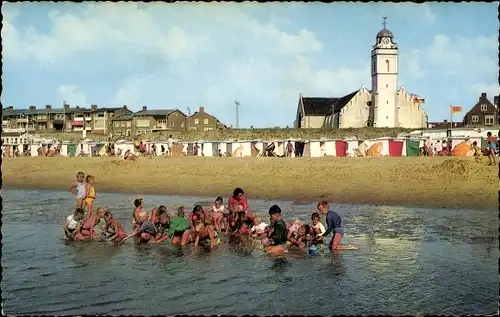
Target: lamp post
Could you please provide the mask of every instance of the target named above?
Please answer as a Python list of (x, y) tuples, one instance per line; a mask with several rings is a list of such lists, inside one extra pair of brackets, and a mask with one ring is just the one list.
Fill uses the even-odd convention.
[(236, 129), (239, 129), (239, 111), (240, 103), (237, 101), (234, 102), (236, 109)]

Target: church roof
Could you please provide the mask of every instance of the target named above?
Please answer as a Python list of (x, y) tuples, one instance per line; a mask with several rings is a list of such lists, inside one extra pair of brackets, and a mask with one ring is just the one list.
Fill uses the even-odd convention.
[(332, 108), (334, 113), (338, 112), (357, 94), (359, 90), (355, 91), (342, 97), (325, 98), (321, 97), (302, 97), (302, 102), (304, 109), (304, 115), (309, 116), (326, 116), (332, 114)]
[(393, 38), (393, 33), (387, 29), (386, 28), (382, 29), (382, 30), (378, 32), (377, 37), (378, 38), (388, 37), (389, 38)]

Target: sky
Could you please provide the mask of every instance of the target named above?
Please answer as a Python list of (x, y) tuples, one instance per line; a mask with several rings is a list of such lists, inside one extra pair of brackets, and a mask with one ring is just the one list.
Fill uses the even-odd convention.
[(450, 118), (449, 105), (462, 105), (464, 113), (477, 102), (480, 93), (486, 92), (490, 100), (500, 92), (498, 81), (498, 3), (428, 3), (424, 4), (338, 3), (333, 4), (317, 3), (177, 3), (72, 3), (36, 2), (8, 3), (2, 4), (3, 24), (3, 81), (2, 104), (27, 109), (29, 105), (61, 107), (64, 100), (71, 105), (126, 106), (136, 112), (145, 105), (150, 109), (179, 109), (187, 114), (190, 107), (191, 114), (201, 106), (229, 126), (236, 126), (235, 100), (240, 103), (239, 120), (241, 128), (256, 127), (293, 126), (300, 94), (311, 97), (338, 97), (371, 85), (370, 56), (376, 35), (382, 28), (382, 17), (387, 17), (387, 29), (391, 30), (399, 47), (399, 72), (398, 85), (426, 99), (424, 107), (432, 122)]

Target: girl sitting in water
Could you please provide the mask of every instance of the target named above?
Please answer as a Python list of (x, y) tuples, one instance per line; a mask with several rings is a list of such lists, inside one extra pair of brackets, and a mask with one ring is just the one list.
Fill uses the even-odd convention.
[(214, 249), (216, 245), (220, 243), (220, 241), (217, 237), (217, 233), (211, 228), (206, 226), (201, 222), (200, 222), (195, 226), (194, 235), (195, 239), (194, 240), (194, 247), (196, 248), (198, 247), (200, 242), (204, 242), (205, 241), (210, 240), (210, 247), (212, 251)]
[(66, 219), (63, 229), (65, 234), (65, 238), (73, 240), (75, 239), (75, 233), (81, 222), (84, 218), (85, 217), (85, 213), (83, 209), (81, 208), (76, 208), (76, 209), (73, 214), (69, 215)]
[(227, 218), (227, 222), (226, 233), (230, 235), (234, 235), (237, 234), (241, 226), (241, 224), (238, 213), (231, 210)]
[(168, 239), (169, 219), (165, 206), (161, 206), (158, 208), (158, 212), (156, 220), (153, 222), (155, 226), (156, 230), (157, 233), (155, 238), (157, 243), (160, 243)]
[(224, 217), (224, 213), (225, 209), (223, 203), (223, 198), (220, 196), (218, 196), (215, 201), (212, 210), (212, 215), (214, 223), (214, 226), (217, 231), (221, 232), (223, 224)]
[(299, 227), (296, 232), (295, 232), (288, 236), (288, 239), (287, 244), (289, 247), (294, 246), (301, 248), (302, 248), (306, 247), (308, 240), (308, 236), (311, 230), (309, 225), (305, 224)]
[(311, 240), (311, 244), (316, 245), (317, 249), (323, 250), (323, 235), (326, 231), (325, 227), (324, 226), (320, 221), (320, 216), (318, 212), (314, 212), (311, 216), (312, 223), (311, 230), (312, 239)]
[(249, 232), (252, 237), (257, 238), (263, 238), (267, 237), (268, 229), (268, 224), (262, 221), (261, 217), (259, 215), (255, 215), (257, 216), (254, 216), (254, 224), (250, 230)]
[(75, 232), (75, 239), (80, 241), (89, 240), (95, 240), (100, 239), (94, 229), (95, 226), (99, 225), (101, 219), (104, 215), (106, 210), (102, 207), (98, 207), (97, 213), (92, 212), (88, 215), (86, 219), (82, 221), (80, 228)]
[(109, 241), (119, 242), (123, 240), (127, 235), (122, 224), (115, 218), (111, 212), (107, 211), (104, 214), (104, 219), (106, 222), (106, 228), (108, 233), (112, 234), (104, 240)]
[(195, 225), (199, 222), (205, 222), (205, 215), (203, 209), (204, 208), (200, 205), (196, 205), (193, 209), (188, 218), (189, 218), (189, 222), (192, 230), (193, 229), (194, 230)]
[(185, 219), (185, 210), (183, 206), (178, 208), (176, 216), (171, 218), (170, 221), (169, 235), (173, 241), (170, 243), (174, 244), (188, 245), (191, 234), (190, 225), (187, 219)]
[(87, 207), (88, 211), (88, 215), (90, 215), (92, 211), (93, 203), (96, 197), (96, 192), (94, 187), (95, 181), (95, 177), (91, 176), (92, 175), (87, 175), (86, 178), (86, 182), (87, 184), (85, 190), (85, 204)]

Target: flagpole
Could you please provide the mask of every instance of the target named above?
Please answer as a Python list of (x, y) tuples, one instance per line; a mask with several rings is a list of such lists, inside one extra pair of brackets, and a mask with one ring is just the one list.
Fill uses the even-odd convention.
[(450, 105), (450, 140), (452, 136), (453, 122), (453, 107), (454, 106)]

